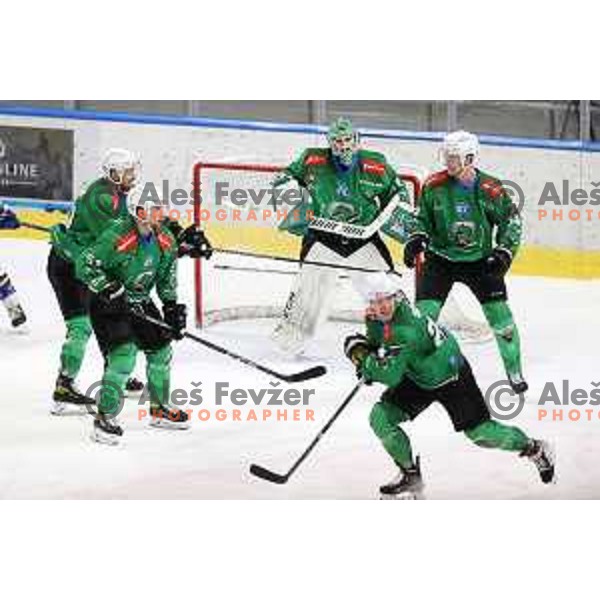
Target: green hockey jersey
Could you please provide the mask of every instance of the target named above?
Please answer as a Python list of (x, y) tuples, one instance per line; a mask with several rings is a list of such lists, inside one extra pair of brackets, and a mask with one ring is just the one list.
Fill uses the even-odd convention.
[(420, 199), (416, 226), (413, 233), (424, 233), (429, 239), (429, 251), (453, 261), (462, 261), (469, 262), (479, 260), (488, 256), (496, 246), (501, 246), (515, 255), (520, 245), (522, 233), (522, 221), (518, 210), (498, 179), (478, 169), (473, 187), (466, 187), (443, 171), (433, 174), (427, 179)]
[(367, 338), (374, 352), (367, 356), (361, 366), (363, 375), (370, 380), (382, 383), (389, 387), (399, 384), (405, 376), (424, 389), (436, 389), (457, 378), (462, 361), (462, 355), (457, 342), (453, 335), (435, 323), (432, 319), (421, 314), (408, 300), (405, 296), (401, 295), (396, 305), (392, 319), (386, 322), (370, 318), (366, 318)]
[(404, 183), (381, 153), (361, 149), (357, 153), (355, 164), (347, 170), (341, 169), (334, 163), (330, 148), (309, 148), (285, 169), (284, 173), (294, 180), (308, 192), (308, 197), (281, 223), (280, 228), (294, 234), (303, 235), (308, 231), (310, 217), (319, 217), (362, 226), (366, 226), (373, 222), (397, 194), (400, 198), (400, 204), (389, 220), (390, 225), (389, 234), (395, 237), (404, 239), (409, 230), (412, 217), (408, 192)]
[(77, 277), (94, 292), (99, 293), (112, 283), (121, 283), (125, 287), (128, 300), (132, 303), (142, 302), (150, 297), (151, 292), (155, 288), (162, 303), (177, 300), (177, 247), (174, 237), (166, 228), (162, 227), (145, 236), (140, 233), (133, 217), (127, 215), (113, 223), (99, 238), (80, 253), (75, 263)]
[(74, 261), (82, 250), (95, 241), (113, 222), (117, 218), (127, 214), (126, 195), (117, 193), (116, 186), (105, 178), (100, 178), (91, 183), (80, 197), (76, 198), (74, 210), (68, 228), (61, 226), (54, 226), (51, 233), (51, 243), (59, 254), (69, 260)]

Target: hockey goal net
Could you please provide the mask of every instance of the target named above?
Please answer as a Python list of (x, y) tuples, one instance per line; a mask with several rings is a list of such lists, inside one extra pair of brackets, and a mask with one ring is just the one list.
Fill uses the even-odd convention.
[[(194, 294), (196, 323), (198, 327), (207, 327), (220, 322), (244, 319), (278, 318), (282, 312), (298, 268), (297, 259), (300, 248), (300, 238), (278, 230), (278, 226), (294, 207), (299, 198), (298, 188), (292, 181), (274, 192), (270, 182), (284, 168), (280, 165), (215, 162), (198, 162), (193, 166), (194, 220), (206, 233), (214, 247), (224, 251), (215, 253), (210, 260), (194, 260)], [(465, 302), (473, 299), (460, 297), (460, 302), (453, 291), (442, 313), (442, 321), (464, 340), (483, 341), (489, 337), (489, 331), (483, 320), (478, 306), (468, 305), (468, 312), (462, 308)], [(329, 319), (356, 322), (363, 320), (364, 304), (352, 287), (350, 279), (341, 271)], [(410, 299), (414, 298), (415, 274), (401, 267), (401, 245), (390, 240), (389, 245), (398, 271), (403, 273), (403, 289)], [(398, 175), (406, 183), (413, 203), (418, 203), (422, 176), (417, 169), (401, 168)]]

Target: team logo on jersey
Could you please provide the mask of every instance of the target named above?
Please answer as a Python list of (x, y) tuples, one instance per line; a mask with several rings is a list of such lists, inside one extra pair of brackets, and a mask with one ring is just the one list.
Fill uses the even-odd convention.
[(347, 198), (350, 196), (350, 191), (347, 183), (343, 181), (339, 181), (337, 184), (336, 189), (336, 193), (338, 197)]
[(472, 210), (470, 204), (461, 202), (456, 204), (456, 211), (459, 217), (463, 218), (464, 219), (470, 216)]
[(457, 222), (451, 226), (451, 234), (453, 235), (456, 246), (463, 248), (467, 248), (473, 246), (475, 243), (475, 224), (471, 222)]
[(353, 205), (345, 202), (332, 202), (329, 207), (329, 218), (338, 221), (349, 223), (358, 217), (356, 209)]

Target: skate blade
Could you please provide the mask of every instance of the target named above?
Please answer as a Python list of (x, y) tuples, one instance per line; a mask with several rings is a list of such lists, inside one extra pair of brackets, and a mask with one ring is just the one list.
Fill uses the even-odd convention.
[(149, 426), (157, 429), (172, 430), (186, 430), (190, 428), (190, 421), (182, 422), (174, 422), (166, 420), (160, 419), (150, 419)]
[(52, 401), (50, 408), (50, 414), (54, 416), (81, 416), (87, 414), (87, 409), (86, 411), (85, 405), (78, 405), (66, 403), (60, 403)]
[(409, 492), (404, 492), (397, 494), (388, 494), (380, 493), (380, 500), (424, 500), (425, 498), (422, 491), (413, 491)]
[(113, 446), (113, 447), (119, 445), (122, 437), (118, 436), (105, 434), (97, 431), (93, 431), (90, 436), (92, 440), (97, 443), (102, 445)]

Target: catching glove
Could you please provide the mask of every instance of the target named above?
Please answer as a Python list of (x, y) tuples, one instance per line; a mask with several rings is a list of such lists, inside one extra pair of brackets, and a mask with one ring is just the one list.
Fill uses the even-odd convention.
[(192, 258), (203, 258), (210, 259), (213, 253), (213, 249), (208, 239), (202, 230), (198, 229), (195, 225), (191, 225), (184, 230), (177, 236), (178, 246), (178, 257), (189, 256)]

